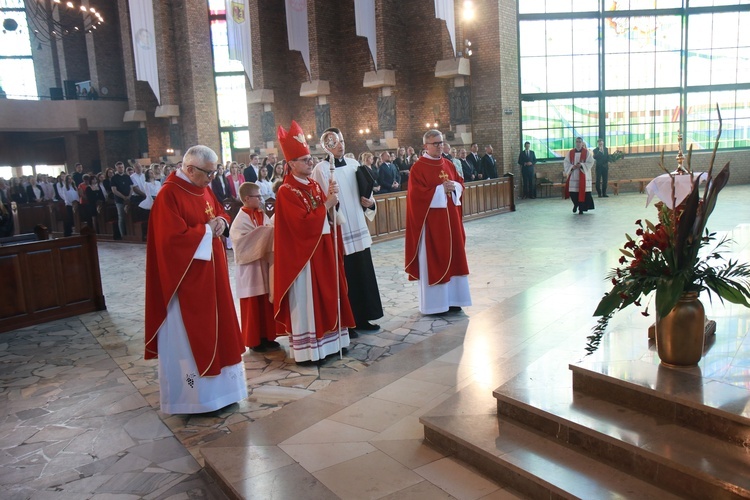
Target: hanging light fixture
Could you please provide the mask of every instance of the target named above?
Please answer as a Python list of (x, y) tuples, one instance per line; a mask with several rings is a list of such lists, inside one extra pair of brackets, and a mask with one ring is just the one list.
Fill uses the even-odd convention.
[(68, 37), (79, 36), (92, 33), (105, 23), (103, 16), (95, 7), (72, 1), (52, 0), (26, 0), (24, 4), (30, 33), (41, 43)]

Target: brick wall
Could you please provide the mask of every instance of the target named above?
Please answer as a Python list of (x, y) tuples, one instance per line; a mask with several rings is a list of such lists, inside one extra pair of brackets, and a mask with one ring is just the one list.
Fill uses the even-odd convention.
[(159, 70), (160, 102), (163, 105), (180, 104), (179, 77), (177, 58), (173, 56), (178, 53), (176, 42), (176, 33), (178, 29), (174, 22), (175, 18), (173, 14), (174, 6), (173, 1), (153, 1), (154, 11), (154, 18), (155, 40)]
[(98, 131), (97, 138), (102, 169), (106, 170), (109, 166), (114, 168), (114, 164), (119, 161), (126, 163), (127, 159), (134, 158), (137, 146), (133, 132), (129, 131)]
[[(99, 93), (101, 98), (125, 98), (127, 94), (125, 83), (122, 42), (119, 33), (122, 28), (119, 21), (117, 3), (108, 2), (97, 6), (106, 22), (105, 27), (97, 30), (93, 33), (86, 36), (86, 47), (88, 58), (88, 65), (92, 85)], [(104, 86), (107, 90), (106, 96), (100, 91)]]

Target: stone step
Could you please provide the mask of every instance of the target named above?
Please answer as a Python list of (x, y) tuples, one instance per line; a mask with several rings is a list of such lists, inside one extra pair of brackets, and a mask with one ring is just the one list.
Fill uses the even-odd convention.
[(721, 381), (703, 378), (699, 367), (687, 368), (673, 368), (634, 360), (628, 361), (571, 364), (574, 390), (664, 418), (669, 421), (715, 437), (733, 442), (740, 446), (746, 446), (750, 441), (750, 408), (747, 404), (750, 399), (750, 391), (743, 387), (731, 385)]
[(510, 486), (526, 497), (537, 499), (590, 499), (623, 498), (646, 500), (652, 499), (665, 500), (681, 498), (666, 491), (577, 452), (526, 427), (510, 421), (498, 420), (496, 415), (464, 415), (442, 416), (425, 415), (420, 420), (424, 427), (426, 441), (474, 467), (497, 482)]
[(723, 438), (718, 438), (680, 425), (670, 418), (642, 412), (635, 408), (618, 404), (573, 389), (561, 390), (560, 382), (540, 375), (538, 371), (523, 373), (497, 389), (493, 393), (497, 401), (499, 421), (503, 422), (507, 419), (529, 427), (547, 436), (550, 440), (569, 447), (601, 462), (683, 497), (720, 499), (750, 497), (750, 455), (745, 448)]

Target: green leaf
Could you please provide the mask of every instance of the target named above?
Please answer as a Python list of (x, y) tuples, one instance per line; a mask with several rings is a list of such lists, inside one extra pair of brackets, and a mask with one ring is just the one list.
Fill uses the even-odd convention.
[(748, 290), (745, 288), (720, 278), (714, 277), (707, 277), (705, 283), (707, 287), (708, 287), (723, 299), (733, 303), (750, 307), (750, 304), (747, 299)]
[(677, 303), (681, 294), (684, 292), (685, 284), (685, 278), (681, 274), (669, 280), (664, 279), (657, 283), (655, 305), (658, 317), (665, 317)]
[(630, 258), (634, 258), (634, 255), (629, 251), (624, 249), (620, 249), (620, 252), (624, 255)]
[(695, 234), (702, 234), (705, 228), (707, 221), (715, 206), (718, 198), (718, 194), (728, 182), (730, 171), (728, 161), (716, 177), (709, 179), (709, 184), (705, 197), (703, 211), (703, 216), (701, 220), (696, 222), (698, 223), (695, 228)]
[(594, 313), (594, 316), (605, 316), (610, 314), (620, 307), (620, 303), (624, 300), (619, 296), (620, 290), (617, 288), (621, 285), (616, 285), (613, 289), (602, 298)]

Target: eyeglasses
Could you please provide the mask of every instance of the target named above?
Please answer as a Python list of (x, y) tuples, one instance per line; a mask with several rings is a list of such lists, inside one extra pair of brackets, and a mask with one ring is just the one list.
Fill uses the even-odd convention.
[(215, 170), (208, 170), (192, 165), (188, 165), (188, 167), (192, 167), (202, 172), (210, 179), (214, 177), (217, 173), (217, 171)]
[(437, 142), (427, 143), (427, 145), (438, 146), (442, 146), (444, 142), (442, 141)]
[(312, 157), (309, 157), (305, 158), (298, 158), (292, 161), (298, 161), (310, 164), (314, 163), (314, 158)]

